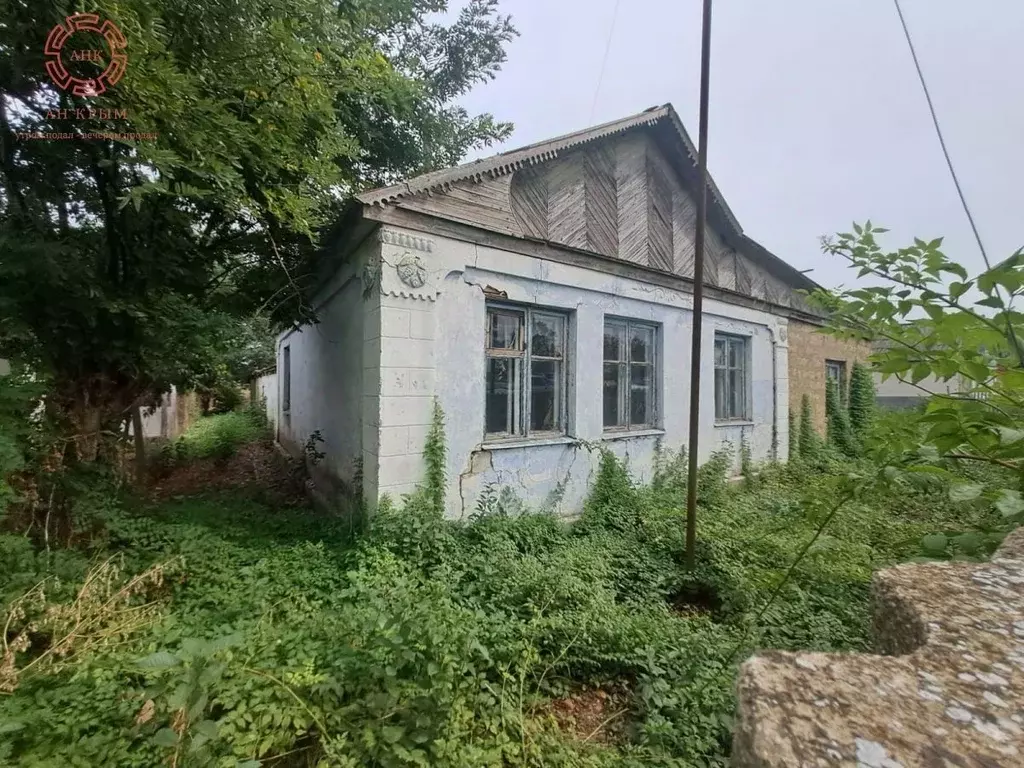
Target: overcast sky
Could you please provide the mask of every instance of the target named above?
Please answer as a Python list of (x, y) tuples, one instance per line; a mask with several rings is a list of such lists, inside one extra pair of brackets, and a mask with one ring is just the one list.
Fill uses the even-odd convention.
[[(944, 236), (948, 254), (975, 271), (983, 265), (943, 160), (892, 0), (716, 0), (713, 19), (709, 169), (747, 234), (824, 285), (852, 282), (853, 274), (818, 249), (819, 235), (849, 229), (850, 223), (867, 219), (890, 228), (893, 248), (915, 235), (928, 238)], [(501, 0), (502, 11), (511, 14), (521, 36), (508, 48), (508, 61), (494, 82), (480, 87), (462, 101), (472, 111), (488, 111), (515, 124), (515, 132), (501, 151), (672, 102), (696, 142), (699, 78), (700, 0), (620, 0), (604, 77), (594, 105), (602, 59), (616, 0)], [(992, 261), (999, 261), (1024, 244), (1024, 72), (1020, 48), (1024, 33), (1024, 3), (1020, 0), (901, 0), (959, 177)]]

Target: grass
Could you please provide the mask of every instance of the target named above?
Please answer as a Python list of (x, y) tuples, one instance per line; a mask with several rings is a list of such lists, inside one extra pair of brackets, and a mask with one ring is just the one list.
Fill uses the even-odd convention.
[[(356, 766), (648, 766), (725, 766), (731, 737), (734, 674), (739, 661), (759, 647), (857, 651), (869, 647), (868, 592), (872, 570), (921, 555), (920, 538), (937, 530), (954, 534), (986, 526), (988, 512), (982, 505), (951, 502), (941, 486), (872, 490), (842, 509), (800, 563), (769, 610), (761, 609), (829, 511), (843, 475), (808, 466), (764, 467), (747, 488), (725, 484), (726, 456), (717, 457), (701, 469), (698, 570), (683, 571), (685, 460), (666, 461), (650, 487), (636, 487), (621, 463), (605, 456), (582, 518), (571, 524), (544, 514), (526, 513), (504, 496), (464, 525), (440, 519), (435, 492), (382, 508), (368, 530), (354, 535), (348, 522), (233, 495), (195, 495), (157, 503), (115, 498), (96, 510), (107, 536), (91, 553), (38, 553), (22, 537), (0, 536), (0, 591), (8, 601), (45, 578), (45, 597), (12, 621), (14, 633), (75, 602), (78, 586), (104, 562), (117, 563), (117, 575), (104, 574), (112, 595), (135, 574), (167, 573), (116, 610), (147, 605), (145, 623), (119, 635), (117, 611), (84, 632), (61, 663), (37, 665), (18, 679), (13, 695), (0, 698), (1, 758), (23, 765)], [(205, 419), (185, 439), (196, 457), (253, 429), (237, 414)], [(59, 625), (16, 656), (16, 667), (28, 665), (60, 631)], [(565, 723), (566, 710), (584, 713), (585, 728)], [(997, 543), (995, 535), (974, 552), (981, 557)]]
[(240, 446), (269, 436), (265, 418), (254, 409), (248, 409), (202, 417), (171, 445), (177, 459), (227, 458), (235, 453)]

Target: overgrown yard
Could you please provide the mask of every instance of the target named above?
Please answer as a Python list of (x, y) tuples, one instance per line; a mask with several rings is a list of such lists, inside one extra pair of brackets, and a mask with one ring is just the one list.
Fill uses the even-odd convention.
[(652, 487), (634, 487), (625, 468), (606, 455), (584, 514), (571, 524), (542, 514), (507, 514), (499, 503), (462, 524), (440, 520), (432, 490), (381, 511), (368, 527), (268, 501), (260, 483), (216, 494), (140, 499), (95, 495), (90, 519), (97, 531), (88, 550), (39, 550), (23, 535), (0, 536), (0, 579), (7, 623), (0, 679), (0, 763), (30, 766), (235, 766), (722, 765), (729, 753), (735, 667), (756, 647), (860, 650), (868, 648), (868, 585), (873, 569), (922, 554), (921, 537), (943, 531), (949, 540), (929, 542), (935, 555), (985, 555), (1000, 537), (974, 534), (950, 543), (957, 533), (987, 529), (986, 505), (951, 501), (943, 484), (869, 493), (842, 508), (801, 560), (768, 610), (765, 602), (833, 508), (845, 464), (767, 466), (754, 481), (729, 487), (724, 454), (701, 468), (699, 570), (689, 575), (682, 569), (685, 461), (669, 455)]

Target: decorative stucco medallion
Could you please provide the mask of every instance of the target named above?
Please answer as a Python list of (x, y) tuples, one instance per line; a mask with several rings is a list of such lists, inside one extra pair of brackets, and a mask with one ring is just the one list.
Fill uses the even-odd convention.
[(406, 252), (396, 265), (396, 269), (399, 279), (406, 285), (412, 288), (417, 289), (423, 286), (426, 281), (426, 269), (419, 256)]
[(779, 326), (779, 337), (784, 344), (787, 340), (787, 336), (788, 334), (786, 326)]

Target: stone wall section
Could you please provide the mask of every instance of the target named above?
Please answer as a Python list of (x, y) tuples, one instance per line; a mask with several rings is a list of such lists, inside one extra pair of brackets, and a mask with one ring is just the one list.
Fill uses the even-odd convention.
[(732, 755), (734, 768), (787, 768), (803, 766), (856, 766), (860, 768), (896, 768), (916, 766), (975, 768), (1024, 765), (1024, 529), (1019, 529), (1008, 537), (989, 563), (935, 562), (902, 565), (878, 572), (873, 580), (874, 624), (877, 649), (885, 655), (768, 652), (759, 654), (742, 664), (738, 682), (739, 714)]
[(816, 431), (824, 437), (826, 426), (825, 403), (826, 391), (826, 361), (831, 360), (845, 363), (846, 384), (848, 385), (853, 362), (864, 362), (871, 353), (871, 345), (867, 342), (840, 340), (822, 333), (819, 326), (791, 319), (789, 323), (789, 407), (798, 417), (801, 411), (802, 398), (805, 393), (809, 395)]

